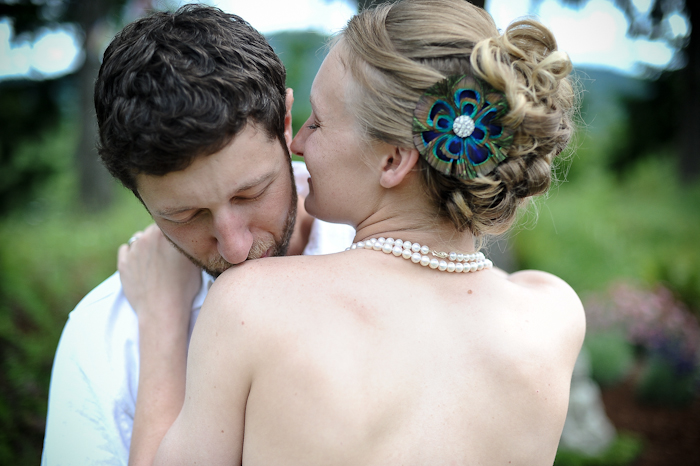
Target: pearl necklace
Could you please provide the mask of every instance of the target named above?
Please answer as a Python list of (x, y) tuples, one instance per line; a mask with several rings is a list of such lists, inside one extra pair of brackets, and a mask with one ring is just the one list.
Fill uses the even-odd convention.
[[(452, 252), (448, 253), (431, 250), (428, 246), (397, 239), (380, 237), (354, 243), (345, 250), (358, 249), (367, 249), (381, 251), (408, 259), (415, 263), (442, 271), (462, 273), (473, 272), (492, 268), (493, 264), (491, 260), (485, 258), (484, 254), (480, 252), (467, 254)], [(428, 253), (433, 254), (433, 258), (429, 257)]]

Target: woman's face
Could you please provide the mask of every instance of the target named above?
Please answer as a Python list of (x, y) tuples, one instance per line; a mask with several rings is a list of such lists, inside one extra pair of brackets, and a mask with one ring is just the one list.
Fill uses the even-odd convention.
[(291, 145), (292, 152), (304, 158), (310, 174), (309, 184), (310, 190), (305, 202), (305, 208), (312, 215), (327, 221), (356, 225), (370, 213), (366, 210), (373, 208), (370, 195), (378, 186), (378, 175), (370, 169), (370, 164), (377, 159), (375, 147), (367, 143), (358, 128), (354, 117), (348, 109), (348, 96), (353, 77), (341, 62), (342, 43), (338, 43), (330, 52), (324, 61), (313, 83), (310, 95), (312, 113), (297, 134)]

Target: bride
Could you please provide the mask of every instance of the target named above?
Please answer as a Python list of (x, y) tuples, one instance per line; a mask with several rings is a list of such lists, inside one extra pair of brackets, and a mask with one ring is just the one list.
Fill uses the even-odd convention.
[[(545, 192), (550, 184), (552, 160), (566, 147), (572, 132), (573, 90), (567, 77), (572, 65), (545, 27), (531, 19), (514, 23), (500, 36), (489, 14), (463, 0), (406, 0), (358, 13), (337, 38), (316, 77), (311, 92), (312, 114), (294, 139), (290, 149), (305, 159), (310, 175), (306, 211), (319, 218), (356, 227), (355, 243), (345, 252), (323, 256), (297, 256), (248, 261), (223, 273), (211, 288), (190, 342), (185, 381), (156, 370), (141, 381), (139, 397), (182, 393), (169, 412), (152, 412), (136, 420), (134, 431), (147, 461), (155, 454), (155, 464), (336, 465), (552, 465), (566, 414), (570, 381), (585, 329), (583, 310), (576, 293), (560, 279), (544, 272), (526, 271), (508, 275), (493, 267), (478, 250), (485, 235), (503, 233), (512, 224), (517, 210), (529, 197)], [(169, 419), (175, 419), (164, 438), (153, 431)], [(157, 366), (146, 348), (142, 348), (142, 361)]]

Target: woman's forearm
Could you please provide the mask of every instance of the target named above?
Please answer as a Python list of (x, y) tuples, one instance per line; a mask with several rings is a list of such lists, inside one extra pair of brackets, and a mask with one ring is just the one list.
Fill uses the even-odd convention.
[(140, 337), (140, 359), (139, 382), (129, 458), (129, 466), (151, 466), (161, 441), (177, 417), (182, 407), (184, 399), (187, 351), (187, 324), (171, 322), (173, 327), (169, 329), (155, 328), (147, 322), (139, 323)]

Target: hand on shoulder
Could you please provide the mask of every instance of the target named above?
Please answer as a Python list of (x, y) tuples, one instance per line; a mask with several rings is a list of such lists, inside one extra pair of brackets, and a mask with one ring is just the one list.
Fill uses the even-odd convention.
[(136, 232), (130, 245), (122, 245), (118, 252), (118, 268), (124, 293), (130, 303), (138, 315), (140, 324), (145, 320), (152, 320), (156, 322), (167, 322), (175, 320), (184, 320), (188, 322), (192, 303), (201, 286), (201, 271), (170, 244), (159, 228), (153, 224), (141, 232)]

